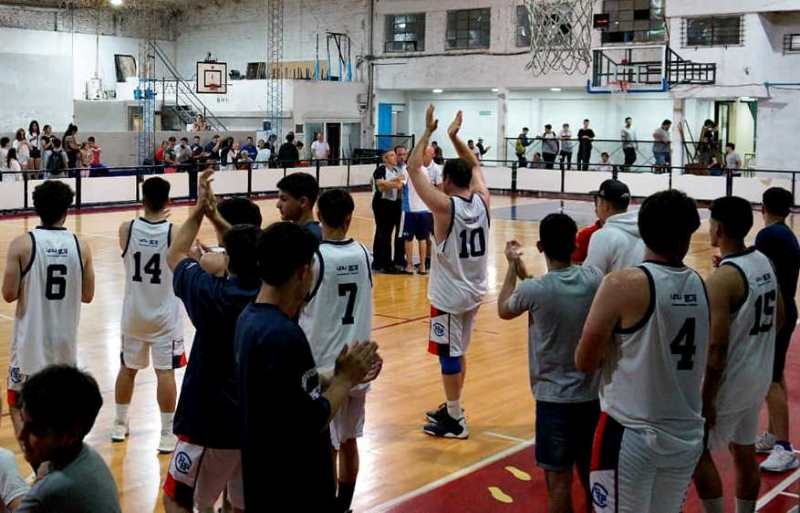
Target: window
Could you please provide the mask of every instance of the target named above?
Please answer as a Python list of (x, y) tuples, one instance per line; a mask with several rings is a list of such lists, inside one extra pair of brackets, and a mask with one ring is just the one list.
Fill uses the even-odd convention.
[(518, 5), (516, 8), (516, 47), (529, 47), (531, 43), (531, 35), (530, 20), (528, 10), (525, 5)]
[(683, 32), (684, 46), (692, 47), (703, 46), (723, 46), (738, 45), (742, 44), (743, 36), (742, 31), (743, 27), (741, 15), (731, 17), (714, 17), (688, 18), (684, 20), (684, 28)]
[(446, 48), (449, 50), (460, 49), (481, 49), (490, 47), (490, 8), (483, 8), (481, 9), (475, 9), (448, 11), (447, 16)]
[(603, 13), (608, 15), (609, 23), (602, 33), (601, 38), (603, 44), (610, 43), (622, 43), (643, 42), (664, 41), (666, 37), (663, 9), (663, 0), (603, 0)]
[(784, 34), (783, 51), (784, 54), (791, 53), (800, 53), (800, 34)]
[(386, 20), (385, 52), (405, 52), (424, 51), (425, 47), (425, 13), (417, 13), (415, 14), (387, 15)]

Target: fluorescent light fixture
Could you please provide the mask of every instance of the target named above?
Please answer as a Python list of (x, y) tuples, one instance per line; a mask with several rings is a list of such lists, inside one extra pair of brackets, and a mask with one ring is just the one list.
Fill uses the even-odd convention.
[(113, 6), (122, 6), (123, 4), (123, 0), (110, 0), (110, 4)]
[(435, 89), (433, 89), (432, 92), (436, 94), (439, 94), (443, 92), (443, 89), (437, 88)]
[(741, 102), (753, 102), (757, 101), (755, 98), (747, 96), (743, 97), (740, 97), (739, 100)]
[(562, 90), (562, 88), (556, 87), (552, 87), (551, 86), (550, 91), (555, 92), (561, 92)]
[(492, 88), (491, 91), (495, 93), (499, 92), (499, 88)]

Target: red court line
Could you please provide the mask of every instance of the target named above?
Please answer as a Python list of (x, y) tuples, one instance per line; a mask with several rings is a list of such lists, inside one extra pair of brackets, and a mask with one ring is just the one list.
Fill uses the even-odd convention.
[[(421, 489), (419, 494), (409, 493), (406, 501), (388, 508), (376, 508), (382, 513), (446, 513), (450, 512), (469, 513), (483, 513), (487, 511), (501, 511), (505, 513), (547, 513), (546, 488), (543, 471), (534, 465), (534, 447), (527, 447), (486, 465), (466, 475), (456, 478), (430, 490)], [(779, 492), (800, 493), (800, 471), (791, 471), (782, 474), (762, 473), (759, 513), (786, 513), (795, 509), (800, 503), (800, 499), (782, 494)], [(793, 440), (800, 441), (800, 389), (792, 386), (800, 384), (800, 329), (796, 329), (787, 359), (785, 374), (788, 383), (791, 418), (791, 431)], [(713, 455), (723, 481), (726, 501), (725, 511), (734, 511), (734, 469), (730, 454), (726, 450)], [(692, 485), (682, 513), (702, 513), (704, 509)], [(583, 511), (584, 498), (576, 479), (573, 485), (573, 501), (576, 511)], [(530, 480), (521, 480), (506, 468), (513, 467), (530, 475)], [(502, 490), (503, 498), (512, 502), (501, 502), (490, 493), (490, 486)], [(766, 426), (766, 408), (762, 408), (761, 425)], [(759, 462), (766, 456), (760, 455)]]
[(392, 323), (375, 328), (371, 331), (377, 331), (392, 327), (393, 327), (410, 323), (415, 322), (426, 319), (430, 319), (428, 315), (423, 316), (404, 320)]

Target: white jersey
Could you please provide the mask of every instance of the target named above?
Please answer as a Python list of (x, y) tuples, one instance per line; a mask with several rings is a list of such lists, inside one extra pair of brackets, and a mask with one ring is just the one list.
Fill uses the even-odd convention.
[(30, 375), (51, 364), (77, 364), (77, 333), (82, 295), (83, 265), (80, 246), (75, 234), (64, 228), (47, 229), (39, 227), (28, 233), (32, 243), (31, 261), (22, 272), (21, 292), (18, 300), (11, 351), (13, 361), (23, 375)]
[(720, 265), (729, 265), (737, 269), (743, 278), (747, 290), (743, 301), (731, 315), (727, 361), (722, 377), (717, 398), (717, 412), (722, 415), (748, 410), (762, 403), (766, 396), (771, 381), (776, 338), (775, 311), (777, 302), (778, 284), (770, 260), (762, 253), (753, 248), (740, 254), (728, 256), (722, 260)]
[(356, 341), (366, 341), (371, 339), (372, 319), (372, 280), (369, 255), (365, 247), (360, 243), (351, 239), (342, 241), (322, 240), (313, 262), (313, 267), (316, 278), (315, 284), (310, 294), (309, 301), (301, 311), (299, 323), (307, 337), (316, 365), (321, 371), (326, 372), (334, 369), (336, 359), (344, 346)]
[(445, 240), (437, 242), (433, 254), (428, 294), (431, 304), (440, 310), (456, 315), (478, 307), (487, 291), (488, 285), (487, 269), (488, 265), (488, 253), (487, 248), (490, 222), (487, 208), (480, 194), (472, 194), (471, 198), (467, 199), (457, 196), (450, 197), (452, 218)]
[(638, 323), (626, 330), (617, 330), (609, 356), (604, 360), (600, 397), (603, 410), (623, 426), (653, 433), (653, 449), (660, 452), (679, 454), (683, 450), (694, 450), (702, 442), (704, 431), (701, 388), (706, 366), (710, 324), (708, 299), (703, 281), (695, 271), (687, 267), (645, 262), (638, 267), (647, 274), (650, 285), (650, 303), (646, 316)]
[(166, 256), (171, 240), (172, 224), (165, 220), (153, 222), (140, 218), (132, 221), (129, 226), (127, 243), (122, 255), (125, 268), (125, 290), (121, 326), (121, 331), (124, 336), (147, 342), (154, 342), (169, 339), (183, 339), (182, 321), (180, 311), (180, 303), (173, 291), (173, 274), (166, 262)]

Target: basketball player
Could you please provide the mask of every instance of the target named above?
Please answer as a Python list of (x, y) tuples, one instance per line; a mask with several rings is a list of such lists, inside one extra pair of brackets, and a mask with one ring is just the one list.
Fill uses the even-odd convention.
[[(244, 510), (241, 463), (240, 420), (241, 416), (235, 379), (235, 357), (233, 345), (236, 321), (242, 311), (257, 295), (259, 284), (256, 265), (255, 244), (259, 229), (252, 225), (243, 224), (225, 228), (217, 210), (210, 181), (214, 171), (206, 169), (199, 179), (199, 197), (187, 220), (177, 231), (167, 253), (167, 263), (174, 273), (173, 283), (175, 293), (182, 301), (196, 331), (176, 410), (174, 430), (179, 439), (168, 468), (168, 475), (163, 486), (165, 510), (169, 513), (188, 513), (195, 507), (204, 512), (211, 509), (224, 489), (235, 512)], [(192, 253), (192, 246), (200, 229), (204, 215), (215, 219), (213, 224), (222, 228), (228, 272), (221, 278), (203, 270)]]
[(446, 400), (439, 408), (426, 414), (428, 422), (423, 428), (425, 433), (432, 436), (465, 439), (469, 436), (461, 401), (466, 366), (465, 357), (471, 338), (475, 316), (487, 289), (489, 210), (490, 195), (479, 164), (475, 156), (458, 136), (462, 121), (462, 114), (460, 110), (448, 129), (448, 134), (460, 158), (447, 160), (444, 168), (442, 190), (437, 189), (422, 170), (423, 154), (438, 123), (434, 116), (434, 108), (431, 104), (426, 111), (426, 129), (409, 157), (408, 174), (417, 193), (433, 214), (435, 244), (428, 293), (431, 304), (431, 317), (429, 351), (439, 356)]
[(772, 380), (767, 397), (769, 420), (767, 431), (760, 436), (756, 443), (756, 451), (761, 452), (770, 452), (769, 457), (760, 464), (763, 471), (782, 472), (797, 468), (800, 464), (789, 440), (789, 416), (786, 383), (784, 372), (788, 348), (797, 323), (798, 312), (795, 298), (800, 270), (800, 244), (792, 231), (786, 224), (786, 219), (790, 212), (794, 201), (791, 191), (778, 187), (771, 187), (764, 192), (762, 198), (762, 213), (765, 226), (758, 234), (754, 246), (772, 261), (784, 303), (785, 321), (781, 330), (777, 332)]
[[(340, 189), (333, 189), (321, 195), (318, 202), (317, 214), (321, 222), (323, 239), (311, 264), (315, 277), (309, 303), (301, 311), (299, 322), (309, 342), (318, 371), (324, 376), (332, 376), (338, 356), (344, 347), (358, 340), (369, 340), (372, 327), (372, 282), (369, 254), (363, 245), (347, 236), (354, 209), (354, 202), (349, 193)], [(367, 386), (360, 385), (352, 389), (330, 424), (331, 439), (334, 450), (338, 452), (338, 511), (346, 511), (350, 508), (359, 467), (357, 439), (363, 435)]]
[(277, 183), (279, 191), (277, 207), (280, 212), (282, 220), (293, 222), (308, 229), (314, 234), (317, 239), (321, 240), (322, 235), (319, 223), (314, 217), (314, 206), (319, 193), (319, 187), (315, 178), (307, 173), (294, 173), (286, 176)]
[[(754, 248), (747, 249), (744, 239), (753, 225), (752, 207), (748, 201), (739, 197), (720, 197), (710, 205), (711, 217), (709, 231), (711, 245), (720, 249), (721, 262), (707, 280), (711, 311), (711, 330), (709, 356), (703, 390), (704, 414), (708, 428), (710, 447), (728, 447), (732, 454), (736, 472), (736, 513), (754, 513), (760, 485), (759, 465), (756, 460), (755, 443), (758, 433), (759, 411), (769, 389), (774, 356), (776, 331), (782, 322), (783, 307), (777, 280), (769, 258)], [(722, 483), (707, 446), (699, 462), (694, 481), (707, 513), (724, 513)]]
[(67, 184), (57, 181), (46, 181), (34, 189), (33, 196), (34, 208), (41, 221), (41, 225), (27, 233), (16, 237), (9, 245), (2, 289), (4, 299), (8, 302), (17, 301), (14, 327), (11, 341), (7, 398), (16, 435), (22, 427), (18, 398), (22, 386), (29, 376), (52, 364), (77, 365), (77, 333), (81, 302), (90, 303), (94, 297), (95, 279), (90, 246), (64, 226), (68, 210), (75, 195)]
[(608, 274), (604, 279), (591, 306), (576, 353), (576, 368), (588, 373), (602, 368), (600, 395), (602, 411), (595, 436), (590, 479), (593, 504), (597, 513), (673, 513), (680, 511), (693, 471), (702, 451), (704, 424), (701, 409), (701, 386), (705, 370), (709, 331), (709, 308), (703, 281), (695, 271), (685, 266), (682, 261), (688, 251), (692, 233), (700, 226), (700, 220), (694, 200), (677, 190), (656, 193), (645, 200), (639, 212), (638, 226), (647, 249), (644, 264)]
[(121, 224), (119, 228), (119, 242), (125, 269), (126, 282), (121, 331), (121, 365), (115, 385), (116, 418), (112, 427), (111, 441), (123, 442), (129, 433), (128, 411), (133, 395), (135, 378), (138, 370), (148, 367), (151, 353), (157, 380), (157, 398), (161, 414), (161, 434), (158, 449), (161, 453), (173, 452), (177, 440), (172, 431), (177, 392), (173, 370), (186, 365), (180, 304), (172, 289), (172, 271), (165, 265), (167, 252), (172, 236), (172, 223), (168, 222), (165, 215), (169, 199), (170, 183), (159, 177), (152, 177), (143, 182), (142, 188), (144, 216)]
[(628, 186), (619, 180), (609, 179), (602, 182), (599, 189), (595, 195), (595, 212), (602, 227), (590, 235), (587, 254), (583, 263), (598, 268), (603, 274), (640, 264), (644, 260), (645, 248), (639, 233), (637, 221), (637, 212), (627, 212), (631, 197)]

